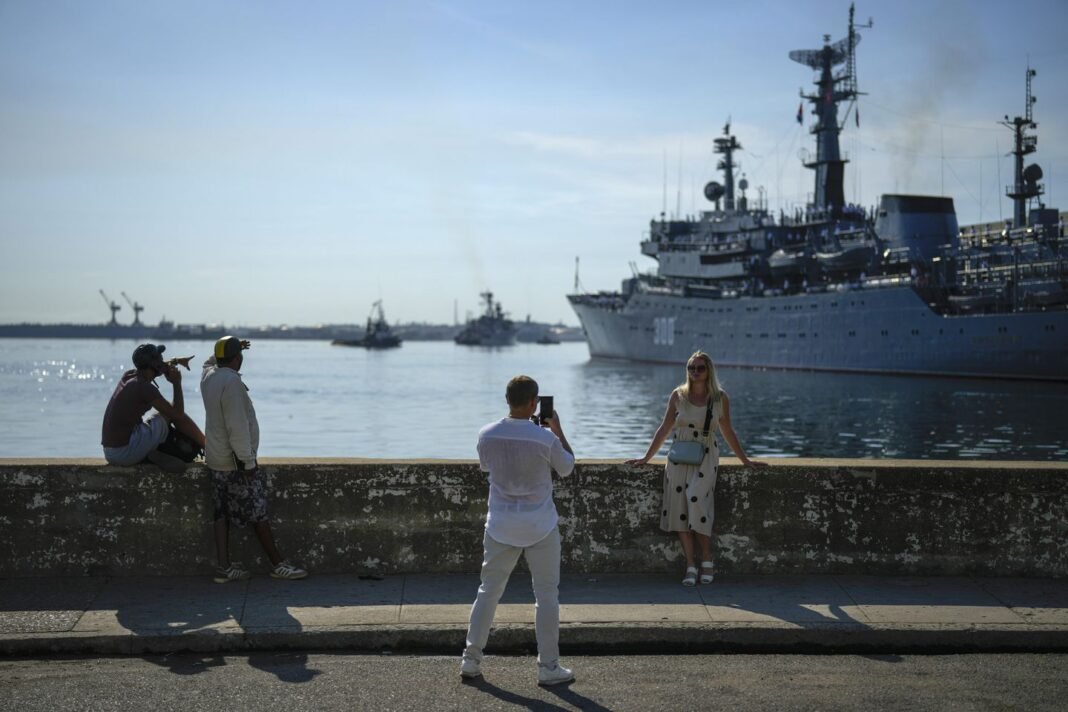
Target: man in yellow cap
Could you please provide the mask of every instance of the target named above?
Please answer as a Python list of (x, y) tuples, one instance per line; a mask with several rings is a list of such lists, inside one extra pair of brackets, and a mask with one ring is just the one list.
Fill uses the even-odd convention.
[(220, 583), (247, 579), (251, 574), (229, 558), (229, 528), (231, 524), (238, 527), (251, 526), (273, 567), (271, 577), (283, 579), (301, 579), (307, 576), (306, 571), (286, 561), (278, 552), (269, 523), (265, 477), (258, 467), (259, 428), (254, 407), (239, 372), (243, 363), (243, 352), (250, 347), (250, 342), (233, 336), (225, 336), (216, 342), (213, 355), (204, 363), (201, 381), (201, 392), (205, 408), (205, 462), (212, 474), (214, 486), (214, 528), (218, 565), (214, 581)]

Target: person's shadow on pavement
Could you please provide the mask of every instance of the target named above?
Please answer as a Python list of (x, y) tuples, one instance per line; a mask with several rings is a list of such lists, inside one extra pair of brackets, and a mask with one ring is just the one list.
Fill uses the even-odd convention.
[(481, 677), (473, 680), (466, 680), (461, 683), (491, 695), (504, 702), (531, 710), (568, 712), (568, 708), (563, 707), (547, 702), (502, 689)]
[[(204, 637), (241, 634), (237, 619), (244, 605), (245, 585), (239, 584), (222, 587), (205, 578), (179, 577), (145, 577), (113, 580), (103, 591), (86, 613), (83, 622), (103, 631), (114, 630), (115, 624), (133, 634), (134, 652), (140, 648), (138, 638), (156, 638), (154, 645), (141, 648), (171, 647), (167, 639), (195, 636), (203, 642)], [(212, 652), (200, 653), (194, 652), (178, 654), (147, 654), (142, 656), (145, 661), (167, 668), (176, 675), (195, 675), (226, 664), (224, 654)], [(187, 647), (178, 642), (177, 648)]]
[(290, 683), (302, 683), (309, 682), (322, 673), (320, 670), (308, 668), (308, 654), (303, 652), (263, 652), (250, 654), (247, 660), (250, 666), (274, 675), (279, 681)]
[[(194, 636), (200, 639), (202, 648), (204, 637), (225, 635), (246, 637), (252, 629), (261, 637), (300, 635), (303, 624), (289, 613), (288, 606), (295, 597), (300, 606), (300, 583), (268, 580), (216, 584), (206, 577), (152, 577), (126, 580), (105, 590), (86, 614), (98, 616), (101, 625), (108, 626), (109, 617), (139, 638), (167, 639)], [(307, 668), (307, 654), (295, 653), (286, 655), (252, 654), (247, 658), (250, 665), (274, 675), (281, 681), (297, 683), (311, 681), (320, 671)], [(165, 668), (178, 675), (195, 675), (227, 664), (223, 653), (193, 653), (175, 655), (145, 655), (142, 659)]]
[(597, 702), (576, 692), (572, 688), (572, 683), (569, 683), (542, 688), (546, 691), (558, 697), (565, 702), (580, 710), (594, 712), (610, 712), (610, 710)]

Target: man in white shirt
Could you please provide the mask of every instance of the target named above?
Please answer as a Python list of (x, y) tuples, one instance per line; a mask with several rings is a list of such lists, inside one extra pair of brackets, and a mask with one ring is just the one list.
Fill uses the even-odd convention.
[(480, 678), (483, 649), (487, 643), (496, 608), (520, 555), (524, 555), (531, 573), (536, 603), (536, 633), (538, 649), (538, 684), (551, 685), (574, 681), (573, 672), (559, 664), (559, 623), (560, 535), (557, 526), (558, 516), (552, 497), (552, 470), (565, 477), (574, 469), (574, 455), (563, 433), (556, 412), (544, 419), (541, 428), (531, 419), (538, 406), (538, 383), (526, 376), (518, 376), (510, 380), (505, 391), (510, 415), (481, 429), (478, 440), (480, 468), (487, 473), (490, 486), (484, 540), (484, 559), (481, 571), (481, 583), (471, 613), (466, 645), (461, 661), (461, 676), (466, 679)]
[(277, 550), (269, 522), (266, 479), (258, 467), (259, 426), (251, 399), (239, 372), (243, 364), (243, 351), (249, 348), (250, 342), (227, 335), (216, 342), (213, 355), (204, 363), (201, 381), (201, 392), (205, 409), (205, 462), (213, 477), (214, 527), (218, 564), (214, 581), (220, 584), (248, 579), (251, 574), (239, 564), (229, 560), (229, 527), (251, 526), (273, 567), (269, 575), (275, 578), (293, 580), (306, 578), (307, 572), (285, 560)]

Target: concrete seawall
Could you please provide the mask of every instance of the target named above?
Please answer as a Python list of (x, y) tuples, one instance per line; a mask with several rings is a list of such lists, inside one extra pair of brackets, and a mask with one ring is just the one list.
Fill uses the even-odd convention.
[[(1068, 574), (1068, 463), (835, 460), (781, 460), (764, 470), (745, 469), (728, 457), (722, 464), (716, 494), (717, 565), (722, 572), (772, 574), (805, 573), (1062, 577)], [(211, 534), (211, 489), (207, 470), (197, 466), (176, 477), (152, 467), (115, 468), (96, 460), (7, 460), (0, 462), (0, 576), (200, 575), (210, 570), (214, 556)], [(315, 572), (438, 573), (479, 571), (486, 492), (485, 477), (470, 461), (306, 460), (267, 460), (273, 525), (282, 552)], [(573, 476), (557, 481), (556, 498), (564, 541), (563, 569), (572, 572), (678, 572), (682, 560), (675, 538), (659, 531), (662, 464), (633, 469), (616, 462), (580, 461)], [(232, 533), (233, 558), (259, 566), (264, 563), (249, 532)]]

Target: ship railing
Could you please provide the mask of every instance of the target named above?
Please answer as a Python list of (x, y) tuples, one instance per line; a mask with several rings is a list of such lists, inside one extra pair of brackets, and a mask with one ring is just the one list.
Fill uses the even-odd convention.
[(1044, 186), (1036, 183), (1028, 183), (1019, 183), (1009, 184), (1005, 186), (1005, 191), (1006, 195), (1011, 197), (1015, 195), (1034, 197), (1044, 194)]
[(691, 239), (684, 241), (674, 241), (669, 244), (660, 245), (660, 251), (679, 252), (725, 253), (750, 251), (751, 247), (747, 241), (715, 242), (710, 242), (706, 239)]
[(895, 287), (911, 284), (913, 279), (908, 275), (894, 275), (892, 276), (881, 276), (869, 277), (861, 281), (861, 284), (864, 289), (875, 289)]

